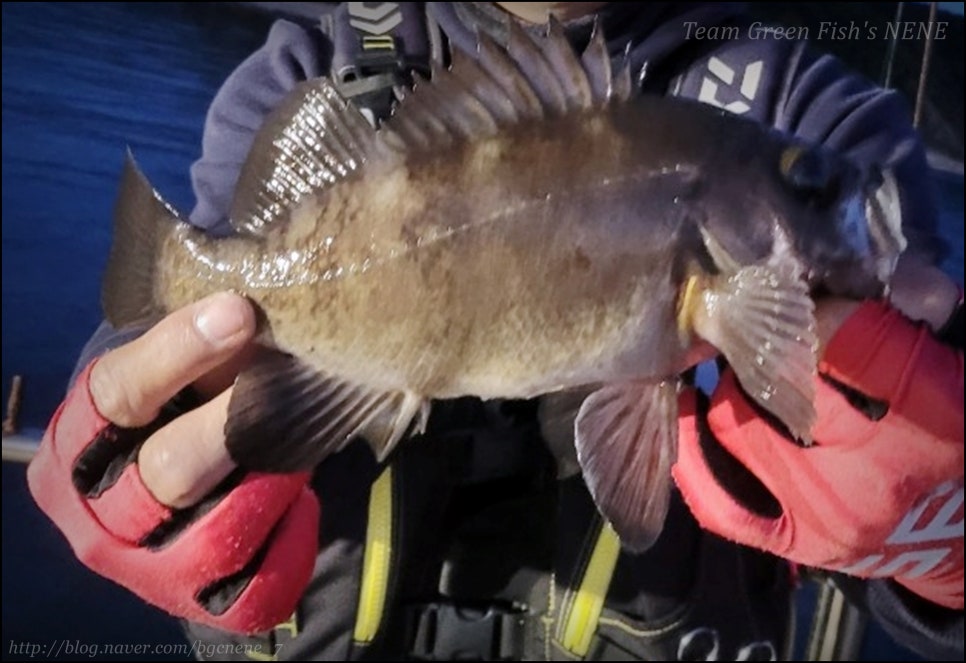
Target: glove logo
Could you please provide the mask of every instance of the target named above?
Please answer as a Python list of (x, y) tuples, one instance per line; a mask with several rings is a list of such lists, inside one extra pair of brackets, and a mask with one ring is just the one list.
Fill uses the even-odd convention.
[[(964, 537), (964, 518), (963, 514), (964, 488), (951, 480), (940, 485), (925, 499), (907, 514), (887, 540), (887, 544), (906, 544), (930, 541), (941, 541)], [(926, 511), (936, 501), (940, 506), (934, 517), (918, 530), (916, 525)]]
[[(886, 545), (895, 548), (884, 553), (870, 555), (843, 569), (847, 573), (871, 577), (899, 576), (909, 579), (918, 578), (934, 569), (951, 555), (954, 547), (950, 544), (957, 540), (962, 541), (964, 534), (964, 490), (962, 482), (949, 481), (942, 484), (909, 511), (886, 541)], [(918, 525), (928, 511), (931, 515), (923, 525)], [(927, 548), (919, 544), (931, 544)]]
[[(740, 80), (738, 92), (741, 98), (727, 103), (718, 98), (719, 85), (723, 84), (732, 90), (736, 80), (736, 71), (719, 58), (710, 57), (707, 67), (710, 74), (703, 79), (698, 98), (699, 101), (727, 110), (735, 114), (743, 114), (752, 109), (749, 102), (753, 102), (760, 85), (763, 69), (763, 60), (757, 60), (748, 64), (744, 69)], [(730, 96), (734, 95), (733, 90)]]

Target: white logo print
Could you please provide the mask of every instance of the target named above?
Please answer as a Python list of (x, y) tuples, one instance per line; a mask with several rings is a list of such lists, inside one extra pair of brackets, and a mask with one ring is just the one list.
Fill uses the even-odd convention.
[[(886, 541), (887, 546), (905, 546), (930, 543), (929, 547), (920, 545), (915, 548), (870, 555), (841, 570), (846, 573), (876, 577), (882, 577), (900, 575), (905, 578), (911, 579), (919, 577), (935, 568), (952, 553), (952, 548), (947, 542), (962, 538), (964, 534), (964, 518), (963, 514), (964, 488), (959, 482), (948, 481), (942, 484), (908, 512)], [(938, 508), (930, 519), (919, 527), (919, 521), (929, 507)]]
[(708, 63), (708, 70), (711, 76), (707, 76), (703, 79), (698, 100), (729, 111), (736, 114), (742, 114), (748, 112), (751, 108), (749, 102), (754, 100), (760, 84), (763, 68), (763, 61), (757, 60), (745, 66), (738, 85), (738, 91), (743, 98), (726, 103), (718, 98), (719, 86), (722, 84), (733, 91), (736, 81), (736, 71), (717, 57), (711, 57)]

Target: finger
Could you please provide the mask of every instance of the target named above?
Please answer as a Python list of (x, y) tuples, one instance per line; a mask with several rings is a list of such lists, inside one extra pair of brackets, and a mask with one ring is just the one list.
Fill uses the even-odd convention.
[(255, 315), (249, 302), (240, 296), (229, 293), (218, 293), (171, 314), (138, 339), (107, 354), (97, 362), (91, 373), (90, 390), (94, 404), (103, 416), (118, 425), (125, 427), (141, 426), (153, 420), (162, 406), (182, 389), (232, 357), (251, 339), (255, 331)]
[(214, 489), (235, 467), (225, 447), (224, 429), (231, 389), (205, 404), (179, 417), (152, 435), (144, 444), (139, 452), (138, 461), (142, 482), (158, 502), (174, 508), (184, 508), (195, 504)]

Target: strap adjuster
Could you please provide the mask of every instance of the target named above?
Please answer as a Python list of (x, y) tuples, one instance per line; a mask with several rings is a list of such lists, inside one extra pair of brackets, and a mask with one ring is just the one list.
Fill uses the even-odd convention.
[(359, 77), (363, 78), (383, 73), (394, 73), (403, 69), (404, 65), (401, 61), (400, 55), (397, 49), (394, 37), (390, 35), (364, 35), (361, 40), (361, 52), (356, 62), (356, 67)]
[(409, 610), (409, 632), (412, 643), (410, 650), (411, 657), (421, 660), (520, 660), (524, 652), (526, 613), (519, 608), (490, 605), (472, 607), (441, 602), (411, 606)]
[(384, 119), (389, 116), (395, 99), (394, 88), (400, 85), (408, 85), (410, 81), (405, 69), (405, 65), (395, 45), (395, 39), (390, 35), (367, 35), (361, 39), (361, 50), (354, 67), (340, 72), (338, 86), (340, 93), (347, 98), (353, 100), (359, 108), (371, 114), (370, 123), (375, 124), (376, 119)]

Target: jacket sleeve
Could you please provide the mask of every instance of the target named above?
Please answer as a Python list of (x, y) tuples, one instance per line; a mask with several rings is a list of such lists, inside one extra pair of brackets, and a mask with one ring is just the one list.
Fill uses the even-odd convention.
[[(281, 20), (273, 24), (265, 44), (246, 59), (226, 80), (209, 108), (204, 129), (201, 158), (192, 166), (191, 176), (197, 202), (190, 218), (190, 222), (213, 233), (226, 234), (231, 232), (227, 216), (236, 182), (255, 135), (265, 118), (284, 96), (300, 82), (327, 73), (332, 51), (329, 41), (320, 29), (307, 30), (293, 23)], [(105, 320), (83, 348), (70, 381), (71, 386), (87, 364), (96, 357), (137, 337), (144, 329), (117, 331)]]
[(328, 73), (332, 50), (330, 42), (319, 29), (307, 30), (287, 21), (278, 21), (273, 26), (264, 46), (250, 56), (231, 74), (217, 94), (208, 111), (203, 138), (201, 158), (193, 165), (191, 172), (197, 203), (191, 215), (191, 222), (207, 230), (221, 234), (229, 234), (228, 212), (239, 173), (253, 142), (255, 134), (267, 116), (298, 83)]
[(926, 660), (961, 660), (963, 656), (964, 621), (962, 612), (935, 605), (917, 596), (890, 580), (865, 580), (851, 576), (836, 574), (832, 577), (836, 585), (852, 603), (869, 612), (877, 622), (896, 642), (920, 655)]

